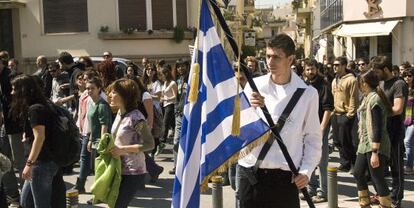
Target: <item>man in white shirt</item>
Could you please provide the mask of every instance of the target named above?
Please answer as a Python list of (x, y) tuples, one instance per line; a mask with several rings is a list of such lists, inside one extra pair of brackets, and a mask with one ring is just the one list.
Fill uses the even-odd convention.
[[(256, 147), (246, 156), (238, 161), (236, 177), (236, 192), (237, 197), (240, 202), (240, 208), (261, 207), (267, 207), (290, 208), (300, 207), (298, 193), (298, 189), (304, 188), (308, 183), (311, 175), (320, 160), (321, 154), (322, 138), (318, 114), (319, 100), (318, 92), (312, 87), (305, 84), (296, 74), (291, 71), (290, 67), (294, 59), (295, 45), (292, 39), (287, 34), (279, 34), (272, 38), (268, 43), (266, 49), (266, 59), (268, 67), (270, 73), (254, 79), (260, 93), (253, 92), (248, 84), (245, 89), (246, 96), (250, 96), (250, 102), (253, 107), (267, 106), (273, 120), (276, 123), (279, 117), (294, 93), (300, 87), (306, 89), (292, 111), (280, 133), (280, 134), (295, 165), (299, 171), (299, 175), (294, 177), (291, 172), (280, 148), (276, 142), (273, 143), (257, 170), (253, 171), (255, 165), (263, 144)], [(264, 118), (263, 113), (257, 108), (260, 115)]]

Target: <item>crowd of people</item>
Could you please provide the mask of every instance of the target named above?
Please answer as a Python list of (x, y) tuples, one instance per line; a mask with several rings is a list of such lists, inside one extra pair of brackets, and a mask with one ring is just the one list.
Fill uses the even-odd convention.
[[(121, 157), (121, 178), (118, 198), (114, 201), (115, 207), (127, 207), (137, 190), (145, 187), (145, 174), (149, 174), (153, 184), (165, 169), (153, 160), (163, 151), (166, 143), (173, 143), (174, 168), (169, 170), (169, 174), (175, 174), (175, 169), (190, 66), (188, 59), (179, 59), (171, 66), (163, 60), (154, 61), (143, 57), (141, 64), (129, 63), (126, 70), (119, 66), (109, 51), (103, 52), (103, 62), (94, 64), (90, 57), (84, 56), (75, 61), (69, 52), (61, 52), (57, 60), (49, 60), (44, 56), (39, 56), (36, 61), (37, 70), (31, 75), (21, 73), (18, 69), (18, 60), (9, 57), (5, 50), (0, 55), (0, 82), (1, 130), (0, 207), (65, 207), (65, 185), (62, 175), (73, 174), (74, 164), (61, 168), (54, 162), (50, 132), (54, 122), (51, 116), (50, 105), (61, 106), (71, 113), (79, 130), (80, 156), (78, 162), (80, 169), (74, 189), (84, 195), (87, 177), (95, 173), (95, 158), (99, 156), (98, 148), (101, 139), (109, 133), (113, 136), (115, 147), (109, 151), (114, 158)], [(257, 165), (259, 150), (254, 150), (229, 169), (230, 183), (236, 191), (237, 207), (253, 207), (259, 203), (267, 207), (275, 203), (282, 207), (278, 198), (271, 198), (276, 192), (285, 197), (285, 207), (299, 207), (298, 189), (306, 187), (314, 203), (327, 202), (327, 171), (329, 156), (333, 149), (338, 149), (340, 157), (339, 171), (352, 172), (356, 181), (360, 207), (368, 207), (376, 203), (383, 207), (401, 207), (404, 191), (404, 174), (414, 174), (414, 80), (414, 66), (407, 62), (395, 67), (388, 56), (376, 56), (369, 60), (362, 58), (352, 61), (340, 56), (329, 62), (320, 63), (312, 59), (294, 60), (294, 42), (285, 35), (277, 35), (268, 44), (266, 51), (267, 70), (259, 70), (257, 58), (248, 55), (244, 61), (262, 92), (249, 95), (252, 106), (272, 105), (271, 112), (273, 119), (277, 118), (286, 103), (283, 98), (294, 93), (296, 87), (306, 89), (299, 106), (308, 106), (305, 113), (292, 110), (292, 120), (305, 126), (288, 124), (280, 132), (301, 173), (293, 179), (296, 186), (287, 184), (292, 176), (283, 160), (271, 160), (270, 157), (282, 158), (276, 146), (271, 148), (261, 164)], [(248, 94), (252, 92), (243, 73), (238, 71), (237, 62), (234, 66), (236, 76)], [(257, 166), (255, 170), (258, 185), (250, 184), (250, 168)], [(369, 197), (367, 180), (372, 181), (377, 193)], [(392, 176), (391, 191), (385, 179), (386, 175)], [(254, 189), (265, 192), (271, 191), (258, 196)], [(295, 132), (286, 139), (286, 131)]]
[[(100, 154), (97, 150), (101, 137), (110, 132), (114, 137), (115, 148), (110, 150), (112, 156), (121, 158), (122, 178), (115, 207), (127, 207), (137, 190), (145, 187), (144, 176), (148, 173), (151, 178), (151, 183), (156, 183), (164, 168), (154, 162), (154, 157), (162, 152), (166, 142), (174, 142), (175, 156), (178, 148), (178, 138), (173, 135), (179, 135), (182, 112), (183, 110), (189, 70), (189, 61), (184, 59), (178, 59), (172, 67), (161, 60), (153, 62), (143, 57), (142, 66), (130, 62), (125, 70), (117, 62), (112, 60), (112, 52), (103, 52), (104, 61), (95, 65), (89, 57), (80, 57), (77, 63), (69, 52), (60, 52), (58, 60), (49, 60), (44, 56), (39, 56), (36, 60), (37, 70), (31, 75), (21, 73), (18, 69), (18, 62), (14, 59), (9, 59), (7, 52), (3, 50), (0, 54), (1, 112), (1, 120), (4, 125), (4, 135), (1, 139), (1, 148), (2, 158), (12, 160), (11, 167), (2, 164), (2, 180), (0, 192), (0, 207), (66, 207), (65, 195), (66, 189), (62, 175), (74, 174), (73, 169), (74, 164), (60, 168), (53, 159), (51, 131), (54, 122), (50, 106), (59, 106), (71, 113), (79, 130), (80, 156), (78, 162), (80, 169), (78, 178), (74, 187), (80, 194), (85, 194), (85, 184), (88, 176), (95, 173), (95, 159)], [(174, 174), (176, 169), (171, 169), (169, 174)], [(93, 203), (92, 199), (87, 202)]]

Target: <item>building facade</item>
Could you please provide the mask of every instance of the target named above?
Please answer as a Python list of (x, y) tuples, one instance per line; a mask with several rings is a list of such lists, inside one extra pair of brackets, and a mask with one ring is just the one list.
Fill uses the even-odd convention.
[[(193, 43), (193, 34), (190, 30), (196, 25), (198, 2), (188, 0), (61, 0), (37, 0), (15, 1), (0, 1), (0, 48), (11, 52), (12, 56), (18, 58), (23, 65), (31, 66), (36, 56), (42, 54), (51, 58), (56, 57), (60, 51), (68, 51), (76, 55), (102, 56), (103, 51), (109, 50), (115, 56), (138, 60), (143, 57), (147, 57), (156, 59), (161, 58), (173, 60), (185, 56), (189, 56), (189, 45)], [(184, 30), (184, 35), (181, 42), (174, 35), (174, 31), (181, 31)], [(30, 67), (24, 70), (30, 72)]]
[(386, 55), (392, 58), (393, 64), (399, 64), (405, 61), (414, 62), (414, 37), (412, 34), (414, 31), (414, 1), (408, 0), (380, 1), (374, 1), (374, 3), (368, 3), (367, 1), (351, 0), (347, 1), (335, 0), (321, 0), (321, 26), (322, 30), (326, 36), (332, 35), (333, 41), (328, 39), (327, 43), (333, 43), (333, 52), (326, 51), (328, 57), (345, 55), (349, 59), (365, 58), (369, 59), (374, 56), (381, 55)]

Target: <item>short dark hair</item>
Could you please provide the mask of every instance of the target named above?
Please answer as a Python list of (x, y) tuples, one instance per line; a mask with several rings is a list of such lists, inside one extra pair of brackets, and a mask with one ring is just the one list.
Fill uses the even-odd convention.
[(3, 65), (7, 66), (8, 63), (7, 63), (9, 59), (9, 53), (7, 51), (3, 50), (4, 51), (0, 51), (0, 60), (3, 64)]
[(313, 66), (318, 68), (319, 66), (318, 67), (318, 62), (314, 59), (305, 59), (304, 62), (305, 62), (305, 66)]
[(339, 61), (341, 65), (347, 65), (348, 62), (346, 57), (342, 56), (338, 57), (337, 58), (336, 56), (335, 61)]
[(295, 54), (295, 44), (291, 37), (286, 34), (282, 33), (280, 34), (278, 34), (275, 36), (267, 43), (267, 47), (271, 48), (275, 48), (283, 50), (287, 57), (288, 56)]
[(392, 64), (390, 59), (386, 56), (377, 56), (373, 58), (372, 63), (372, 68), (375, 69), (379, 69), (384, 71), (385, 68), (389, 68), (388, 69), (391, 73), (392, 69)]
[(63, 51), (65, 52), (61, 52), (59, 55), (59, 58), (58, 59), (61, 63), (66, 64), (72, 64), (74, 61), (72, 56), (69, 52)]

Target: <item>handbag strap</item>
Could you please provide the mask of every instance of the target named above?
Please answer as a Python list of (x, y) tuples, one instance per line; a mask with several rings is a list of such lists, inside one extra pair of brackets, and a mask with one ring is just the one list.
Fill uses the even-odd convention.
[[(271, 128), (276, 128), (277, 135), (275, 135), (276, 137), (280, 137), (279, 132), (281, 131), (290, 115), (300, 98), (303, 94), (305, 90), (305, 88), (297, 88), (293, 95), (286, 106), (278, 120), (274, 127)], [(256, 172), (260, 166), (264, 159), (267, 153), (275, 140), (274, 136), (270, 136), (269, 138), (264, 144), (260, 152), (257, 160), (254, 166), (254, 172)]]

